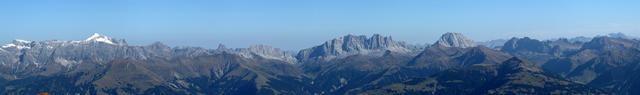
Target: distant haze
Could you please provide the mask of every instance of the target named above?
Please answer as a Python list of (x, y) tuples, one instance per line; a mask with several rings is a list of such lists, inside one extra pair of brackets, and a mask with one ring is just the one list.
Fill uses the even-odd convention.
[(262, 44), (290, 50), (298, 50), (321, 44), (325, 41), (348, 34), (363, 35), (381, 34), (387, 36), (392, 36), (394, 40), (403, 41), (413, 44), (433, 43), (445, 32), (460, 32), (473, 40), (480, 41), (528, 36), (537, 39), (548, 39), (561, 37), (594, 36), (620, 32), (632, 36), (640, 36), (640, 5), (640, 1), (619, 1), (611, 0), (601, 1), (579, 0), (539, 0), (531, 1), (511, 0), (485, 1), (417, 0), (234, 0), (78, 0), (50, 1), (13, 0), (9, 1), (0, 1), (0, 44), (10, 43), (13, 39), (19, 39), (39, 41), (46, 40), (83, 40), (96, 32), (117, 39), (125, 39), (131, 45), (148, 45), (154, 42), (159, 41), (171, 46), (196, 46), (208, 48), (216, 48), (221, 42), (231, 48), (242, 48), (257, 44)]

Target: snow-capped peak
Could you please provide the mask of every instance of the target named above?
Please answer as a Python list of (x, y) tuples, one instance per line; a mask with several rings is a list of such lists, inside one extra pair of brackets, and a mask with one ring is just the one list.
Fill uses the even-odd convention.
[(31, 43), (32, 41), (23, 40), (19, 39), (15, 39), (14, 41), (16, 42), (23, 43)]
[(13, 44), (7, 44), (1, 47), (4, 48), (15, 47), (17, 45)]
[(7, 44), (2, 46), (2, 48), (9, 48), (14, 47), (18, 49), (29, 49), (31, 48), (29, 44), (33, 42), (34, 41), (29, 41), (17, 39), (16, 39), (12, 42), (14, 43)]
[(7, 48), (14, 47), (18, 49), (29, 49), (31, 48), (30, 45), (27, 44), (29, 44), (33, 42), (34, 41), (30, 41), (24, 40), (16, 39), (12, 42), (14, 43), (7, 44), (2, 46), (2, 48)]
[(90, 37), (85, 40), (85, 41), (89, 42), (93, 41), (94, 42), (103, 42), (108, 44), (112, 44), (115, 45), (111, 38), (108, 37), (97, 33), (95, 33)]

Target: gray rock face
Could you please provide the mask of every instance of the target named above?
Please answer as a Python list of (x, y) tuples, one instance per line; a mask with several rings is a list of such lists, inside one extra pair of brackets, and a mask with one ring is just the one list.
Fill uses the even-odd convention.
[(382, 55), (387, 50), (393, 52), (406, 53), (410, 53), (419, 50), (414, 46), (412, 46), (404, 42), (395, 41), (390, 37), (385, 37), (375, 33), (372, 37), (368, 38), (362, 34), (361, 36), (349, 35), (341, 37), (328, 41), (321, 45), (315, 47), (302, 50), (298, 53), (297, 58), (302, 61), (309, 60), (328, 60), (336, 58), (342, 58), (347, 56), (359, 54), (368, 55)]
[(513, 38), (505, 43), (502, 49), (502, 51), (510, 53), (510, 52), (514, 52), (519, 50), (522, 51), (522, 50), (538, 52), (547, 52), (552, 48), (549, 45), (541, 41), (534, 39), (532, 39), (528, 37), (523, 37), (525, 38)]
[(460, 33), (446, 33), (441, 36), (441, 37), (433, 46), (453, 47), (458, 47), (462, 48), (475, 47), (476, 45), (473, 40), (471, 40), (467, 38)]
[(478, 42), (475, 43), (478, 45), (483, 45), (487, 47), (497, 49), (503, 46), (508, 40), (504, 39), (495, 39), (497, 40), (493, 40)]
[(220, 51), (225, 51), (225, 52), (237, 54), (243, 57), (248, 58), (254, 58), (255, 56), (259, 56), (263, 58), (270, 59), (272, 59), (284, 61), (290, 63), (296, 63), (297, 61), (297, 59), (291, 55), (291, 53), (284, 51), (283, 50), (279, 48), (275, 48), (271, 46), (263, 45), (253, 45), (248, 48), (244, 48), (230, 49), (226, 49), (226, 46), (225, 46), (221, 44), (217, 50)]

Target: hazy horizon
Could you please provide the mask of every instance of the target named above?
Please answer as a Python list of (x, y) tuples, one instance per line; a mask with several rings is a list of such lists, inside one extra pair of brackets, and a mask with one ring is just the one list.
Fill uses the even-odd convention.
[(585, 36), (590, 37), (612, 33), (624, 33), (630, 36), (640, 36), (640, 24), (640, 10), (639, 1), (555, 1), (551, 0), (539, 1), (467, 1), (463, 2), (455, 1), (403, 1), (363, 0), (348, 1), (334, 0), (322, 1), (304, 0), (276, 0), (281, 2), (257, 1), (250, 0), (234, 1), (209, 1), (191, 0), (187, 1), (147, 0), (128, 1), (124, 0), (99, 1), (68, 0), (67, 2), (45, 1), (38, 2), (18, 1), (1, 1), (0, 10), (0, 44), (10, 43), (13, 39), (19, 39), (36, 41), (51, 40), (83, 40), (95, 32), (117, 39), (126, 39), (130, 45), (148, 45), (157, 41), (164, 43), (170, 46), (193, 46), (209, 48), (215, 48), (221, 43), (226, 45), (230, 48), (245, 48), (251, 45), (261, 44), (268, 45), (287, 50), (299, 50), (321, 44), (325, 41), (338, 37), (350, 34), (357, 35), (365, 35), (380, 34), (386, 36), (392, 36), (394, 40), (403, 41), (413, 44), (433, 43), (445, 32), (460, 32), (469, 38), (478, 41), (484, 41), (496, 39), (507, 39), (513, 37), (531, 37), (537, 39), (552, 39), (552, 38)]

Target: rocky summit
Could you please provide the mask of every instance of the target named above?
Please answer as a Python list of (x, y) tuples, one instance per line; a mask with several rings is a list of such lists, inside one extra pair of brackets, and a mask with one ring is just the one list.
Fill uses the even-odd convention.
[(360, 54), (369, 55), (381, 55), (387, 50), (395, 52), (407, 53), (411, 53), (417, 51), (418, 47), (410, 45), (405, 42), (393, 40), (391, 36), (387, 37), (377, 34), (375, 34), (368, 38), (363, 35), (358, 36), (354, 35), (350, 35), (339, 37), (329, 41), (327, 41), (321, 45), (306, 49), (301, 50), (298, 54), (297, 58), (303, 61), (314, 60), (328, 60), (338, 58), (343, 58), (348, 56)]
[(476, 45), (473, 40), (471, 40), (467, 38), (461, 33), (446, 33), (441, 36), (441, 37), (437, 42), (432, 45), (433, 46), (451, 47), (457, 47), (462, 48), (475, 47)]

